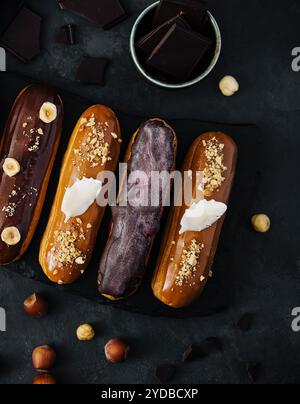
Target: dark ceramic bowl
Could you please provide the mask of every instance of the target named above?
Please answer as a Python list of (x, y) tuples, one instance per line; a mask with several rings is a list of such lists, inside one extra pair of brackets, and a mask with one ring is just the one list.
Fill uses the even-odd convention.
[(151, 83), (164, 88), (171, 89), (179, 89), (189, 87), (196, 84), (204, 79), (214, 68), (219, 58), (221, 50), (221, 33), (218, 24), (213, 16), (209, 11), (208, 14), (210, 23), (208, 29), (210, 37), (215, 38), (214, 46), (212, 49), (199, 64), (194, 71), (193, 76), (188, 82), (178, 82), (167, 79), (166, 76), (150, 68), (146, 63), (136, 46), (137, 41), (150, 30), (151, 24), (155, 10), (159, 4), (159, 0), (145, 9), (138, 17), (132, 29), (130, 39), (130, 52), (134, 63), (137, 69), (142, 76)]

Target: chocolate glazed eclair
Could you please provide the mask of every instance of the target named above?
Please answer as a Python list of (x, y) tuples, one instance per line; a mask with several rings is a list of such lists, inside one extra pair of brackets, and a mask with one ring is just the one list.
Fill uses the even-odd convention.
[[(204, 198), (200, 203), (207, 201), (207, 205), (202, 205), (202, 209), (210, 203), (220, 204), (225, 207), (229, 199), (235, 173), (237, 157), (237, 148), (233, 140), (222, 132), (210, 132), (199, 137), (192, 145), (186, 157), (181, 172), (188, 172), (192, 179), (193, 189), (192, 200), (172, 208), (162, 244), (155, 273), (152, 282), (152, 287), (154, 295), (165, 304), (175, 308), (181, 308), (189, 305), (201, 295), (208, 280), (216, 251), (224, 219), (224, 214), (210, 226), (200, 231), (186, 231), (182, 233), (182, 219), (186, 211), (195, 200), (197, 181), (196, 183), (197, 173), (203, 173), (203, 184), (199, 186)], [(192, 227), (195, 223), (195, 215), (192, 219)], [(203, 209), (200, 216), (203, 220)]]
[(42, 209), (51, 172), (56, 155), (61, 133), (63, 114), (63, 108), (61, 99), (51, 88), (35, 85), (26, 88), (19, 94), (10, 113), (3, 135), (0, 148), (0, 264), (7, 264), (21, 258), (30, 243), (36, 229)]
[[(120, 202), (116, 207), (112, 207), (112, 221), (108, 240), (100, 262), (98, 278), (98, 289), (101, 294), (113, 300), (127, 297), (137, 290), (143, 278), (145, 269), (156, 233), (159, 231), (163, 208), (162, 185), (159, 185), (159, 203), (155, 206), (134, 206), (130, 202), (125, 206), (120, 206)], [(172, 128), (160, 119), (151, 119), (141, 125), (129, 144), (125, 158), (127, 164), (128, 178), (134, 173), (139, 172), (145, 173), (147, 177), (147, 188), (150, 195), (151, 181), (151, 172), (166, 172), (170, 173), (174, 171), (177, 146), (176, 136)], [(119, 198), (126, 185), (128, 191), (128, 195), (136, 193), (143, 185), (139, 182), (131, 181), (123, 178), (121, 182)]]

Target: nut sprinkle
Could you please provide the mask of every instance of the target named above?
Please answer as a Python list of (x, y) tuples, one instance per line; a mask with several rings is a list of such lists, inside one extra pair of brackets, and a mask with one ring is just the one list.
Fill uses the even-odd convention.
[(204, 196), (209, 197), (216, 191), (220, 188), (225, 179), (223, 174), (227, 169), (224, 164), (224, 154), (223, 152), (224, 148), (224, 144), (221, 143), (214, 137), (206, 141), (202, 141), (205, 148), (206, 163), (204, 171), (204, 180), (203, 178), (204, 186)]
[(96, 122), (95, 118), (93, 113), (89, 119), (84, 118), (80, 121), (82, 126), (80, 131), (87, 130), (87, 135), (85, 139), (79, 148), (74, 151), (76, 158), (73, 165), (82, 164), (82, 161), (87, 161), (91, 163), (91, 167), (96, 167), (99, 165), (103, 165), (109, 160), (111, 160), (110, 154), (109, 145), (105, 140), (105, 134), (108, 130), (106, 125), (101, 122)]
[(188, 249), (183, 250), (183, 254), (182, 259), (180, 265), (180, 269), (176, 277), (175, 284), (178, 286), (183, 286), (183, 284), (189, 282), (196, 272), (199, 259), (201, 252), (204, 248), (204, 244), (199, 243), (194, 239), (193, 239)]
[(81, 240), (85, 239), (83, 228), (81, 227), (79, 222), (77, 222), (79, 226), (72, 224), (71, 230), (59, 231), (55, 231), (54, 236), (54, 242), (51, 249), (52, 252), (59, 268), (61, 268), (65, 265), (71, 265), (75, 263), (81, 265), (86, 261), (86, 256), (77, 248), (76, 243)]

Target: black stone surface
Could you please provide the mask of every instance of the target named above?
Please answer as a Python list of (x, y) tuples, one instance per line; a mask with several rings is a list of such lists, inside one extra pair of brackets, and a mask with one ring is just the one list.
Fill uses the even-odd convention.
[[(131, 62), (128, 50), (129, 32), (136, 16), (152, 0), (128, 0), (125, 6), (131, 13), (131, 17), (110, 31), (105, 32), (80, 18), (60, 10), (55, 0), (40, 1), (34, 0), (25, 2), (45, 18), (42, 30), (42, 55), (26, 66), (11, 56), (8, 61), (9, 70), (19, 72), (111, 106), (120, 110), (143, 116), (161, 116), (172, 119), (188, 118), (237, 124), (255, 123), (264, 137), (262, 143), (250, 139), (249, 158), (260, 163), (258, 168), (248, 167), (254, 185), (249, 203), (241, 206), (243, 213), (239, 218), (239, 232), (231, 246), (221, 243), (230, 256), (224, 294), (230, 281), (232, 302), (226, 312), (205, 318), (155, 318), (98, 305), (92, 302), (37, 283), (6, 270), (0, 272), (0, 306), (7, 310), (7, 332), (0, 334), (0, 383), (30, 383), (34, 375), (30, 358), (33, 347), (46, 343), (52, 344), (58, 351), (58, 362), (54, 372), (61, 383), (155, 383), (155, 367), (162, 363), (179, 363), (174, 383), (249, 383), (245, 362), (261, 363), (258, 383), (300, 383), (300, 354), (298, 350), (300, 335), (291, 331), (291, 309), (300, 305), (300, 257), (299, 248), (300, 214), (299, 187), (300, 73), (294, 73), (291, 68), (291, 50), (299, 45), (299, 27), (300, 3), (295, 0), (271, 0), (244, 2), (240, 0), (217, 1), (211, 0), (211, 9), (220, 24), (223, 35), (222, 56), (214, 72), (200, 84), (192, 88), (176, 92), (165, 91), (151, 86), (140, 78)], [(93, 56), (109, 57), (113, 61), (105, 87), (84, 87), (73, 81), (80, 58), (87, 53)], [(221, 337), (224, 345), (224, 351), (195, 362), (180, 364), (182, 353), (187, 346), (211, 336)], [(103, 353), (103, 345), (110, 337), (124, 337), (133, 346), (128, 361), (116, 366), (106, 363)], [(34, 291), (43, 292), (49, 299), (52, 309), (48, 317), (36, 321), (23, 314), (22, 301)], [(53, 40), (57, 28), (66, 23), (75, 23), (80, 30), (79, 43), (73, 47), (62, 47)], [(251, 230), (248, 219), (259, 210), (271, 215), (272, 229), (267, 235), (258, 235)], [(242, 87), (234, 98), (226, 99), (218, 92), (218, 81), (226, 73), (237, 77)], [(74, 333), (81, 322), (94, 323), (98, 336), (92, 343), (79, 343)], [(250, 331), (243, 333), (235, 325), (246, 312), (255, 313), (255, 321)], [(1, 6), (1, 30), (4, 23), (2, 19), (12, 13), (12, 1), (2, 1)], [(217, 257), (214, 271), (223, 268)], [(1, 103), (1, 108), (9, 108)]]

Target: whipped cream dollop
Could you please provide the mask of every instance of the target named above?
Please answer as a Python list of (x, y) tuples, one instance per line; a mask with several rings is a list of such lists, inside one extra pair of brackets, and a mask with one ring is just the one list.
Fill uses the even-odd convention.
[(71, 218), (80, 216), (84, 214), (96, 200), (100, 193), (102, 188), (102, 182), (98, 180), (91, 178), (85, 178), (76, 181), (72, 187), (66, 189), (63, 201), (61, 211), (66, 215), (65, 223)]
[(188, 231), (201, 231), (211, 226), (221, 218), (225, 213), (227, 209), (227, 205), (221, 202), (218, 202), (214, 200), (209, 200), (203, 199), (197, 203), (193, 203), (190, 208), (186, 209), (185, 213), (182, 218), (181, 223), (181, 228), (179, 234), (182, 234)]

